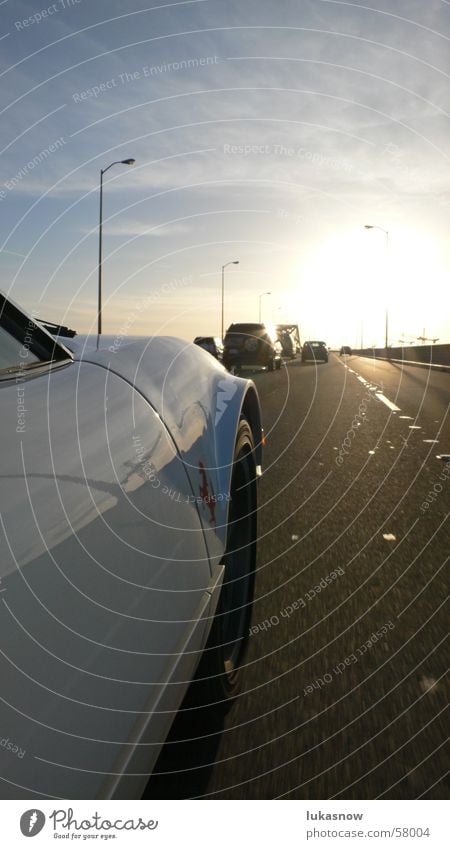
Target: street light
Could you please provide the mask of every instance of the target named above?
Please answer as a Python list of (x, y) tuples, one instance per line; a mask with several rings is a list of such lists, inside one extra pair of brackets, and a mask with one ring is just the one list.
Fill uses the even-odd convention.
[[(431, 338), (425, 337), (425, 335), (421, 336), (419, 336), (415, 338), (419, 341), (426, 342), (430, 342), (434, 344), (438, 341), (439, 341), (439, 338)], [(423, 332), (425, 333), (425, 328)]]
[(98, 273), (98, 335), (101, 335), (102, 329), (102, 217), (103, 195), (103, 175), (112, 167), (117, 164), (132, 165), (135, 163), (135, 159), (130, 158), (119, 161), (115, 161), (105, 168), (100, 170), (100, 200), (99, 223), (99, 250)]
[[(388, 269), (389, 253), (389, 231), (378, 225), (364, 225), (364, 229), (377, 229), (381, 231), (385, 234), (386, 238), (386, 264)], [(388, 307), (386, 301), (385, 310), (385, 348), (387, 351), (388, 345)]]
[(271, 292), (267, 291), (269, 292), (261, 293), (259, 296), (259, 323), (261, 323), (261, 303), (262, 297), (264, 297), (266, 295), (271, 295)]
[(222, 342), (224, 337), (224, 271), (226, 267), (232, 264), (239, 264), (238, 260), (234, 261), (230, 261), (222, 265), (222, 282), (221, 295), (222, 293), (221, 302), (221, 336)]

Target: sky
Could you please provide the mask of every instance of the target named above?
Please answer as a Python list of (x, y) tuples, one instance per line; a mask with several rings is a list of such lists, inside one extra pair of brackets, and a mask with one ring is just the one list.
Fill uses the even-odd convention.
[(419, 335), (450, 343), (450, 134), (449, 129), (450, 3), (445, 0), (369, 0), (362, 2), (331, 0), (189, 0), (182, 2), (98, 0), (0, 1), (0, 108), (1, 112), (0, 237), (1, 288), (33, 314), (67, 324), (80, 332), (95, 332), (97, 319), (99, 191), (100, 170), (131, 156), (134, 166), (115, 164), (103, 177), (103, 332), (115, 334), (175, 335), (188, 339), (221, 333), (221, 269), (225, 265), (225, 326), (234, 321), (263, 321), (299, 323), (301, 338), (321, 338), (331, 346), (384, 344), (385, 311), (389, 314), (389, 343), (416, 341)]

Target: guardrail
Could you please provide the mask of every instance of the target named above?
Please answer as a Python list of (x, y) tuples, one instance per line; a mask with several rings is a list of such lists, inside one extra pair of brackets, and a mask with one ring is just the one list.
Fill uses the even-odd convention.
[(353, 349), (353, 354), (377, 359), (381, 359), (408, 364), (412, 364), (424, 366), (445, 368), (450, 366), (450, 344), (436, 344), (434, 345), (423, 345), (381, 348)]

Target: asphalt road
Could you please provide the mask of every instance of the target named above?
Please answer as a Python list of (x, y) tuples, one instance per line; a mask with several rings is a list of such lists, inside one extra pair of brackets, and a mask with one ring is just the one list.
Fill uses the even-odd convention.
[(450, 453), (450, 432), (447, 415), (449, 375), (436, 371), (332, 354), (328, 364), (289, 362), (280, 372), (252, 374), (261, 396), (267, 440), (263, 475), (259, 487), (259, 546), (256, 596), (242, 691), (222, 725), (199, 723), (194, 742), (167, 745), (146, 795), (158, 798), (267, 799), (385, 799), (444, 798), (449, 794), (445, 782), (446, 699), (444, 677), (447, 665), (444, 643), (446, 633), (444, 564), (448, 553), (448, 514), (450, 466), (437, 455)]

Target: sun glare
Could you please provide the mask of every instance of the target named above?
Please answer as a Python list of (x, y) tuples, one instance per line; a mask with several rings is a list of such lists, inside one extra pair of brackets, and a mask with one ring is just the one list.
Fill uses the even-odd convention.
[(428, 326), (429, 334), (436, 335), (439, 329), (436, 324), (436, 306), (431, 295), (427, 298), (428, 287), (432, 287), (432, 293), (441, 293), (444, 302), (447, 282), (442, 259), (433, 240), (414, 230), (394, 228), (388, 239), (382, 230), (364, 230), (362, 226), (360, 231), (325, 239), (292, 271), (291, 288), (287, 299), (301, 326), (303, 338), (325, 338), (333, 346), (348, 343), (357, 346), (383, 345), (386, 309), (389, 315), (389, 343), (396, 346), (403, 333), (415, 338)]

